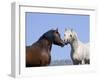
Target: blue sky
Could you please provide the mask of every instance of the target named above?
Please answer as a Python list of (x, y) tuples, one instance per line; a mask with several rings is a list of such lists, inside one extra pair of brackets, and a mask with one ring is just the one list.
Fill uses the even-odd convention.
[[(89, 42), (89, 34), (90, 36), (89, 32), (90, 34), (89, 29), (90, 31), (89, 22), (89, 16), (87, 15), (83, 15), (67, 14), (61, 14), (45, 13), (35, 13), (27, 12), (25, 18), (26, 16), (26, 33), (25, 31), (26, 37), (26, 43), (27, 47), (29, 45), (31, 45), (41, 37), (39, 36), (41, 36), (46, 32), (51, 29), (54, 28), (56, 29), (58, 27), (59, 32), (60, 32), (62, 40), (64, 37), (64, 32), (65, 28), (70, 28), (74, 29), (77, 33), (78, 36), (81, 41), (85, 43), (88, 42)], [(51, 52), (52, 60), (70, 59), (70, 45), (67, 45), (63, 47), (64, 48), (54, 45), (53, 44)]]

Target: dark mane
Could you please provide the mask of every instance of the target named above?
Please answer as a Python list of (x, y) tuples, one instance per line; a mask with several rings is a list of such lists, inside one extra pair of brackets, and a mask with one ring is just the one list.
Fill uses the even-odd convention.
[(50, 38), (51, 40), (52, 36), (51, 38), (53, 32), (56, 30), (50, 30), (46, 32), (39, 38), (38, 42), (39, 41), (45, 38), (47, 39)]
[(63, 46), (64, 45), (63, 40), (59, 37), (61, 36), (57, 36), (59, 35), (55, 32), (57, 31), (58, 33), (58, 30), (50, 30), (48, 31), (42, 35), (39, 39), (40, 40), (36, 40), (38, 41), (32, 44), (32, 45), (27, 47), (26, 45), (26, 67), (35, 67), (44, 66), (48, 66), (50, 64), (51, 60), (51, 54), (52, 44), (58, 45), (59, 46)]

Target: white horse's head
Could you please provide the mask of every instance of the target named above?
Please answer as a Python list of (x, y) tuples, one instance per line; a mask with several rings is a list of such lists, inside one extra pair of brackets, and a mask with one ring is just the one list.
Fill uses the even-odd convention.
[(65, 29), (64, 36), (64, 42), (65, 44), (72, 43), (75, 39), (76, 41), (77, 35), (75, 31), (72, 30), (74, 29)]

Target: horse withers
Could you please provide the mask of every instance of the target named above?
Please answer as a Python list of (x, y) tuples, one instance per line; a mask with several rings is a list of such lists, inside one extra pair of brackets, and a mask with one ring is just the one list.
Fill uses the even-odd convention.
[(64, 38), (64, 42), (66, 45), (69, 44), (71, 45), (71, 55), (70, 53), (71, 57), (72, 60), (74, 65), (83, 64), (90, 64), (90, 57), (89, 52), (90, 54), (89, 49), (89, 43), (86, 43), (86, 44), (82, 42), (78, 39), (77, 33), (72, 29), (65, 29)]
[(59, 34), (58, 29), (54, 30), (50, 30), (45, 33), (40, 37), (38, 41), (34, 43), (30, 46), (26, 46), (26, 67), (33, 67), (46, 66), (50, 64), (51, 60), (51, 52), (52, 44), (59, 45), (57, 46), (62, 46), (63, 48), (64, 44), (64, 43), (60, 36), (60, 32)]

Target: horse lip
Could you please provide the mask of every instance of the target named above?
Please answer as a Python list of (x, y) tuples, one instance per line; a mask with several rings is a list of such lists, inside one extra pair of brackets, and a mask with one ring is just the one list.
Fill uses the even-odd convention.
[(62, 47), (66, 44), (64, 42), (61, 42), (61, 47)]

